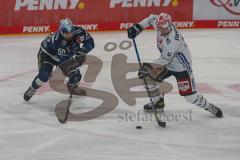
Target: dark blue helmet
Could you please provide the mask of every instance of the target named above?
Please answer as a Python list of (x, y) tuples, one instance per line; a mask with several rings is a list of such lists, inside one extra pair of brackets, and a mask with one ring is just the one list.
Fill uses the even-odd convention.
[(70, 19), (66, 18), (60, 21), (59, 29), (61, 33), (65, 33), (74, 32), (74, 28), (73, 24)]

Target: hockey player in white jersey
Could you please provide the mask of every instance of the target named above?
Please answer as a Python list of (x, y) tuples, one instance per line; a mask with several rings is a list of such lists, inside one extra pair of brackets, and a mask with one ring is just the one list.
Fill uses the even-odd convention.
[[(193, 75), (192, 64), (190, 52), (182, 36), (175, 27), (172, 23), (170, 14), (165, 13), (161, 13), (158, 15), (151, 15), (140, 22), (135, 24), (128, 29), (128, 37), (131, 39), (135, 38), (139, 34), (147, 27), (152, 26), (155, 30), (157, 34), (157, 46), (161, 54), (160, 58), (155, 60), (150, 63), (143, 63), (143, 68), (139, 70), (138, 74), (140, 79), (147, 78), (149, 83), (148, 87), (150, 91), (150, 95), (153, 101), (153, 106), (157, 110), (164, 108), (164, 97), (160, 94), (160, 90), (156, 84), (156, 83), (161, 81), (173, 75), (176, 79), (180, 95), (184, 97), (187, 101), (208, 111), (215, 115), (217, 117), (222, 117), (223, 113), (220, 109), (211, 103), (201, 94), (197, 90), (195, 86), (195, 81)], [(146, 104), (143, 108), (147, 111), (153, 110), (151, 104)]]

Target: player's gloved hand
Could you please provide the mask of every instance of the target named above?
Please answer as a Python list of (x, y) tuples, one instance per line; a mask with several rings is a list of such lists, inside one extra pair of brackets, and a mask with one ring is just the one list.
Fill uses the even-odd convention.
[(68, 83), (67, 86), (69, 90), (72, 90), (78, 87), (78, 83), (74, 84), (72, 83)]
[(79, 70), (80, 69), (74, 69), (76, 70), (72, 70), (69, 75), (69, 80), (67, 84), (67, 86), (69, 89), (73, 89), (78, 87), (79, 83), (79, 81), (80, 81), (82, 76)]
[(143, 68), (138, 70), (138, 75), (139, 79), (143, 79), (147, 77), (149, 73), (148, 70), (149, 69)]
[(131, 40), (132, 39), (136, 38), (138, 34), (140, 34), (143, 29), (144, 28), (140, 25), (136, 23), (137, 24), (135, 24), (127, 30), (128, 36)]

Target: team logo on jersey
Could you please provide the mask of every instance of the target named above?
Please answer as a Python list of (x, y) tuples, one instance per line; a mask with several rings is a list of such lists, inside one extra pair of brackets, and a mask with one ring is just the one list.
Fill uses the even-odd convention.
[(66, 51), (65, 49), (59, 48), (58, 51), (58, 55), (61, 55), (59, 56), (65, 55)]
[(240, 15), (240, 0), (210, 0), (210, 2), (214, 5), (218, 7), (223, 8), (228, 12), (235, 15)]

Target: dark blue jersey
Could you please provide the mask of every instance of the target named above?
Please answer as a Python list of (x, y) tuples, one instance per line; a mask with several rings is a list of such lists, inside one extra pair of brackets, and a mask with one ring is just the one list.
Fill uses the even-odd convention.
[(86, 32), (83, 28), (75, 26), (74, 29), (75, 29), (73, 38), (70, 41), (66, 41), (59, 31), (50, 34), (45, 38), (41, 44), (41, 49), (43, 53), (44, 54), (45, 54), (53, 61), (55, 65), (59, 65), (60, 64), (71, 57), (78, 54), (82, 53), (86, 54), (91, 51), (94, 47), (94, 41), (90, 34)]

